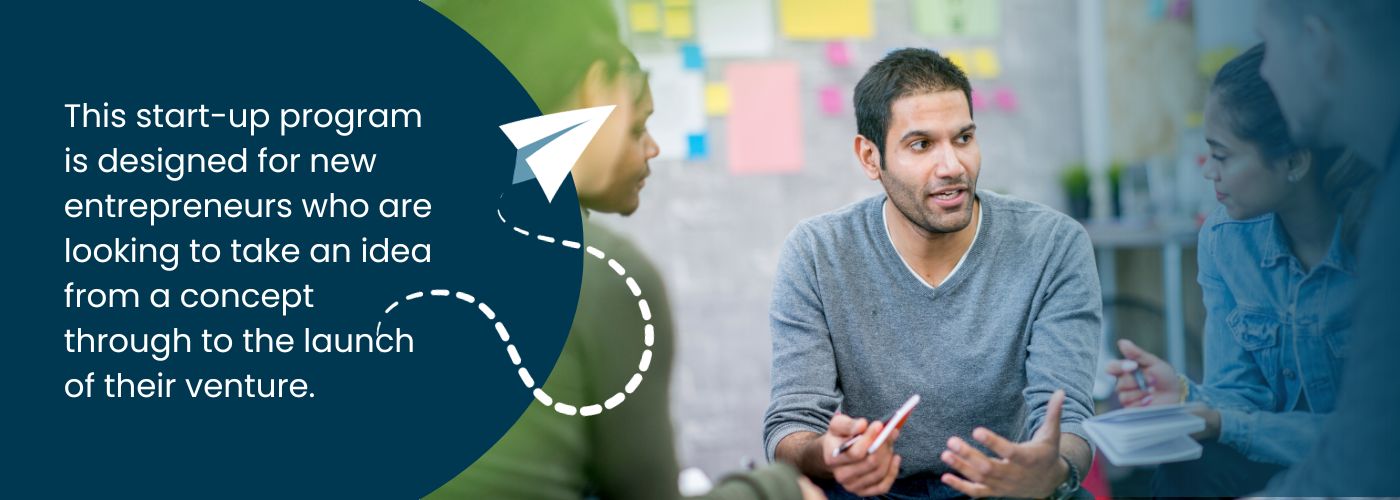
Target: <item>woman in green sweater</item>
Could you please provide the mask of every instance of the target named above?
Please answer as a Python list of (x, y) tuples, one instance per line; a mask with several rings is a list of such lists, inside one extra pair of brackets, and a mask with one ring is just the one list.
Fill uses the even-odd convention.
[[(505, 436), (469, 468), (431, 494), (429, 498), (666, 499), (679, 497), (678, 476), (668, 405), (674, 327), (661, 279), (652, 264), (629, 242), (584, 217), (585, 243), (624, 266), (636, 287), (625, 286), (604, 259), (585, 256), (579, 303), (571, 331), (556, 365), (542, 389), (555, 401), (602, 402), (623, 389), (638, 372), (644, 328), (653, 332), (644, 380), (627, 394), (622, 403), (592, 416), (566, 415), (545, 404), (532, 403)], [(618, 40), (616, 22), (607, 3), (595, 0), (508, 1), (486, 0), (430, 0), (425, 2), (464, 28), (506, 65), (545, 113), (608, 105), (617, 106), (572, 169), (582, 210), (629, 214), (636, 210), (650, 160), (660, 152), (644, 126), (652, 110), (651, 94), (633, 56)], [(824, 499), (820, 491), (789, 466), (778, 464), (725, 478), (705, 497), (719, 499)], [(634, 289), (645, 291), (651, 321), (639, 315)]]

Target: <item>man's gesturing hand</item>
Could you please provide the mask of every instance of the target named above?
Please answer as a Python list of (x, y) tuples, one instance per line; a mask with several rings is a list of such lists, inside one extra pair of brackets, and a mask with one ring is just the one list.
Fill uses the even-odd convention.
[(997, 454), (1000, 458), (989, 457), (958, 437), (949, 438), (948, 449), (941, 454), (942, 460), (964, 477), (947, 472), (941, 477), (944, 483), (968, 495), (975, 497), (1006, 497), (1043, 498), (1051, 495), (1068, 476), (1068, 466), (1060, 456), (1060, 419), (1065, 397), (1064, 391), (1056, 391), (1050, 400), (1044, 421), (1031, 440), (1024, 443), (1013, 443), (991, 431), (980, 427), (973, 431), (974, 438)]
[[(879, 495), (888, 492), (898, 472), (901, 459), (892, 449), (899, 433), (898, 429), (894, 430), (886, 441), (873, 453), (868, 453), (869, 447), (884, 427), (884, 423), (878, 421), (869, 425), (865, 419), (853, 419), (843, 414), (838, 414), (832, 418), (827, 431), (821, 438), (822, 459), (836, 481), (848, 491), (862, 497)], [(855, 436), (859, 436), (854, 445), (844, 452), (833, 456), (842, 443)]]

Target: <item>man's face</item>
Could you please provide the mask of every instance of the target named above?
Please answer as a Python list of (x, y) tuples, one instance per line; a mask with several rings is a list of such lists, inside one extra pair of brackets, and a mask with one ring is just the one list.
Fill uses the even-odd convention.
[(1324, 146), (1331, 142), (1323, 133), (1327, 128), (1326, 121), (1331, 104), (1327, 98), (1327, 82), (1330, 76), (1325, 70), (1328, 64), (1320, 47), (1320, 33), (1308, 26), (1297, 6), (1285, 5), (1279, 0), (1269, 0), (1258, 3), (1257, 30), (1265, 42), (1267, 48), (1260, 75), (1268, 82), (1278, 101), (1296, 143), (1308, 146)]
[(897, 99), (891, 106), (891, 117), (887, 132), (882, 168), (877, 175), (892, 203), (906, 218), (929, 234), (958, 232), (971, 223), (976, 183), (980, 167), (980, 150), (975, 138), (975, 127), (966, 95), (958, 89), (910, 95)]

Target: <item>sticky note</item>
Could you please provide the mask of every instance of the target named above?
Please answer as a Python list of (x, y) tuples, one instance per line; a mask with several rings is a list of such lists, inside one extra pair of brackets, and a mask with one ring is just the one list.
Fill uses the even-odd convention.
[(1236, 47), (1227, 45), (1200, 54), (1198, 61), (1198, 69), (1202, 75), (1208, 78), (1212, 78), (1219, 70), (1225, 64), (1240, 54), (1240, 50)]
[(961, 34), (970, 37), (990, 38), (1000, 35), (1000, 2), (996, 0), (962, 0)]
[(732, 104), (728, 120), (727, 159), (730, 171), (737, 174), (787, 172), (799, 171), (803, 162), (801, 109), (800, 104), (799, 66), (794, 61), (775, 62), (736, 62), (726, 66), (725, 73)]
[(911, 11), (915, 29), (923, 35), (935, 37), (952, 37), (956, 36), (979, 37), (996, 37), (1000, 32), (1000, 2), (996, 0), (913, 0)]
[(1012, 89), (1006, 88), (1001, 88), (994, 92), (994, 100), (998, 108), (1006, 112), (1016, 112), (1019, 106), (1019, 101), (1017, 95)]
[(780, 25), (782, 34), (789, 38), (802, 40), (840, 38), (869, 38), (872, 33), (872, 17), (871, 0), (779, 0)]
[(681, 44), (680, 50), (682, 55), (683, 65), (684, 69), (699, 70), (703, 71), (705, 65), (703, 56), (699, 45), (692, 43)]
[(653, 2), (648, 1), (646, 2), (634, 2), (629, 4), (628, 13), (628, 17), (632, 31), (639, 33), (654, 33), (660, 31), (660, 12), (657, 4)]
[(840, 41), (832, 41), (827, 43), (825, 52), (827, 60), (831, 65), (839, 67), (849, 66), (851, 62), (850, 50), (847, 43)]
[(645, 125), (660, 149), (659, 159), (666, 159), (685, 160), (689, 153), (689, 135), (706, 132), (707, 124), (704, 99), (705, 85), (703, 73), (683, 68), (682, 54), (678, 50), (659, 53), (637, 53), (640, 66), (648, 73), (655, 109)]
[(990, 48), (979, 48), (973, 50), (971, 54), (972, 59), (970, 64), (975, 68), (974, 72), (978, 74), (978, 78), (989, 79), (995, 79), (1000, 77), (1001, 73), (1001, 66), (996, 51)]
[(772, 0), (705, 0), (695, 4), (696, 25), (696, 36), (707, 56), (715, 58), (767, 57), (772, 53), (775, 38)]
[(679, 39), (691, 38), (694, 33), (694, 24), (692, 14), (689, 7), (675, 7), (667, 6), (663, 12), (663, 34), (666, 38)]
[(730, 96), (728, 86), (724, 83), (708, 83), (705, 89), (705, 108), (707, 116), (723, 116), (729, 113), (730, 105)]
[(1158, 21), (1165, 17), (1167, 8), (1166, 6), (1167, 0), (1148, 0), (1147, 13), (1148, 20)]
[(829, 116), (838, 116), (842, 114), (842, 95), (839, 88), (835, 86), (824, 86), (819, 91), (819, 98), (820, 108), (823, 114)]
[(975, 111), (981, 111), (987, 108), (987, 98), (980, 90), (974, 89), (971, 92), (971, 98), (970, 98), (972, 109)]
[(688, 159), (693, 160), (702, 160), (708, 158), (708, 147), (707, 134), (703, 133), (696, 133), (688, 135)]
[(921, 34), (932, 37), (950, 37), (956, 34), (954, 27), (954, 18), (961, 12), (955, 12), (949, 5), (948, 0), (912, 0), (911, 11), (915, 29)]
[(1178, 20), (1189, 20), (1191, 4), (1188, 0), (1173, 0), (1169, 10), (1168, 15), (1171, 19)]
[(941, 52), (944, 57), (948, 59), (951, 63), (960, 68), (966, 73), (969, 78), (976, 78), (973, 74), (973, 68), (969, 66), (970, 60), (967, 52), (963, 50), (949, 50)]

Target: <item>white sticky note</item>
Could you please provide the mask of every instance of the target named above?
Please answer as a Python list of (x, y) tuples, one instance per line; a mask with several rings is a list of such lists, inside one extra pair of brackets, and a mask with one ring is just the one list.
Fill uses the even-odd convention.
[(697, 38), (709, 57), (766, 57), (772, 53), (775, 38), (772, 2), (751, 0), (704, 0), (696, 3)]
[(660, 149), (659, 159), (687, 159), (690, 148), (690, 136), (706, 133), (705, 94), (704, 73), (685, 70), (680, 52), (670, 52), (662, 54), (637, 54), (641, 67), (649, 73), (649, 84), (652, 91), (655, 111), (647, 123), (647, 128)]

